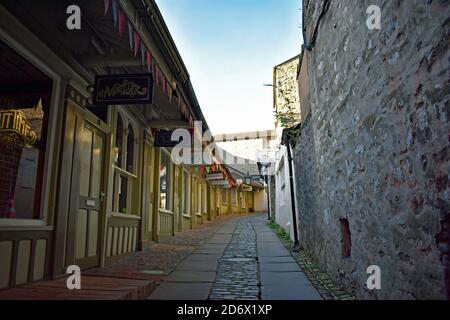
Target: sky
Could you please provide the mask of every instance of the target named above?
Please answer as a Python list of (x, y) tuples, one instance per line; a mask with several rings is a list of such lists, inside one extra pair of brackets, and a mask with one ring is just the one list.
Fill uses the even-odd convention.
[(272, 83), (273, 67), (299, 54), (301, 50), (301, 0), (156, 0), (156, 1), (187, 68), (198, 100), (212, 134), (233, 133), (272, 129), (274, 125), (273, 104), (273, 89), (262, 85)]

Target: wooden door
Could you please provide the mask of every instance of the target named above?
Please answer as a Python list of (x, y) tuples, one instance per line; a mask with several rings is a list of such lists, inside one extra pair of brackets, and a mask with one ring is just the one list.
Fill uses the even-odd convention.
[(76, 211), (75, 254), (75, 263), (83, 269), (98, 266), (100, 261), (101, 220), (103, 222), (103, 209), (104, 191), (103, 180), (105, 153), (105, 135), (85, 121), (82, 129), (80, 151), (79, 157), (80, 161), (79, 180), (79, 192), (78, 207)]

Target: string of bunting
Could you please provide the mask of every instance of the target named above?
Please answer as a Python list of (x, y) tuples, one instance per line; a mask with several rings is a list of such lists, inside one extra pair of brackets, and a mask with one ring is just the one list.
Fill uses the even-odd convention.
[(128, 28), (128, 32), (130, 48), (136, 58), (140, 51), (141, 57), (140, 55), (142, 65), (147, 67), (148, 72), (155, 75), (156, 85), (161, 87), (162, 92), (166, 95), (170, 104), (174, 98), (177, 99), (178, 108), (186, 120), (193, 126), (194, 122), (192, 115), (190, 113), (184, 98), (177, 94), (176, 93), (176, 83), (168, 81), (155, 59), (150, 50), (141, 39), (138, 32), (134, 28), (132, 24), (128, 19), (125, 13), (116, 0), (103, 0), (104, 4), (104, 16), (106, 16), (111, 10), (115, 28), (117, 28), (120, 38), (124, 35), (126, 28)]

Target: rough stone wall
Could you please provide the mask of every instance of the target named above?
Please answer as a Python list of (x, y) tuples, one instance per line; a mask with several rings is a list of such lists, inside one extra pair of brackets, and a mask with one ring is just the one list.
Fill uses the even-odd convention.
[(275, 97), (275, 109), (281, 112), (288, 110), (290, 107), (293, 110), (298, 118), (295, 120), (300, 121), (300, 113), (299, 94), (297, 80), (296, 82), (299, 62), (298, 56), (277, 66), (274, 70)]
[[(401, 0), (331, 0), (328, 11), (324, 14), (318, 28), (317, 41), (311, 51), (306, 51), (309, 82), (310, 119), (304, 120), (295, 151), (295, 164), (299, 217), (299, 232), (302, 243), (312, 254), (321, 267), (326, 269), (337, 281), (362, 299), (444, 299), (449, 297), (450, 197), (450, 102), (450, 59), (449, 40), (450, 30), (450, 1)], [(323, 0), (308, 0), (304, 4), (306, 35), (310, 39), (323, 6)], [(343, 218), (348, 219), (352, 242), (350, 258), (341, 258), (341, 232), (339, 222)], [(371, 265), (381, 266), (382, 290), (367, 290), (366, 283), (368, 276), (365, 270)], [(381, 30), (369, 30), (366, 25), (368, 5), (379, 5), (382, 13)]]

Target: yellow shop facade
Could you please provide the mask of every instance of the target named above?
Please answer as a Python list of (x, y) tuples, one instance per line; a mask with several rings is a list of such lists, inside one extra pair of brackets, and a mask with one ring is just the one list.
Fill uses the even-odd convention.
[[(253, 212), (255, 190), (239, 183), (227, 167), (219, 163), (192, 166), (176, 165), (171, 161), (171, 147), (157, 146), (155, 139), (157, 134), (177, 128), (192, 128), (194, 121), (201, 121), (205, 132), (209, 128), (198, 103), (187, 71), (154, 0), (137, 1), (125, 0), (112, 2), (84, 0), (77, 2), (83, 16), (81, 30), (67, 30), (66, 25), (67, 14), (64, 2), (15, 0), (2, 2), (0, 8), (0, 290), (39, 280), (64, 276), (67, 266), (77, 265), (84, 269), (107, 265), (132, 252), (140, 250), (149, 243), (190, 229), (224, 215)], [(97, 78), (102, 75), (127, 76), (126, 93), (151, 91), (151, 102), (95, 104)], [(131, 89), (132, 75), (145, 75), (152, 83)], [(112, 96), (112, 86), (106, 91)]]

